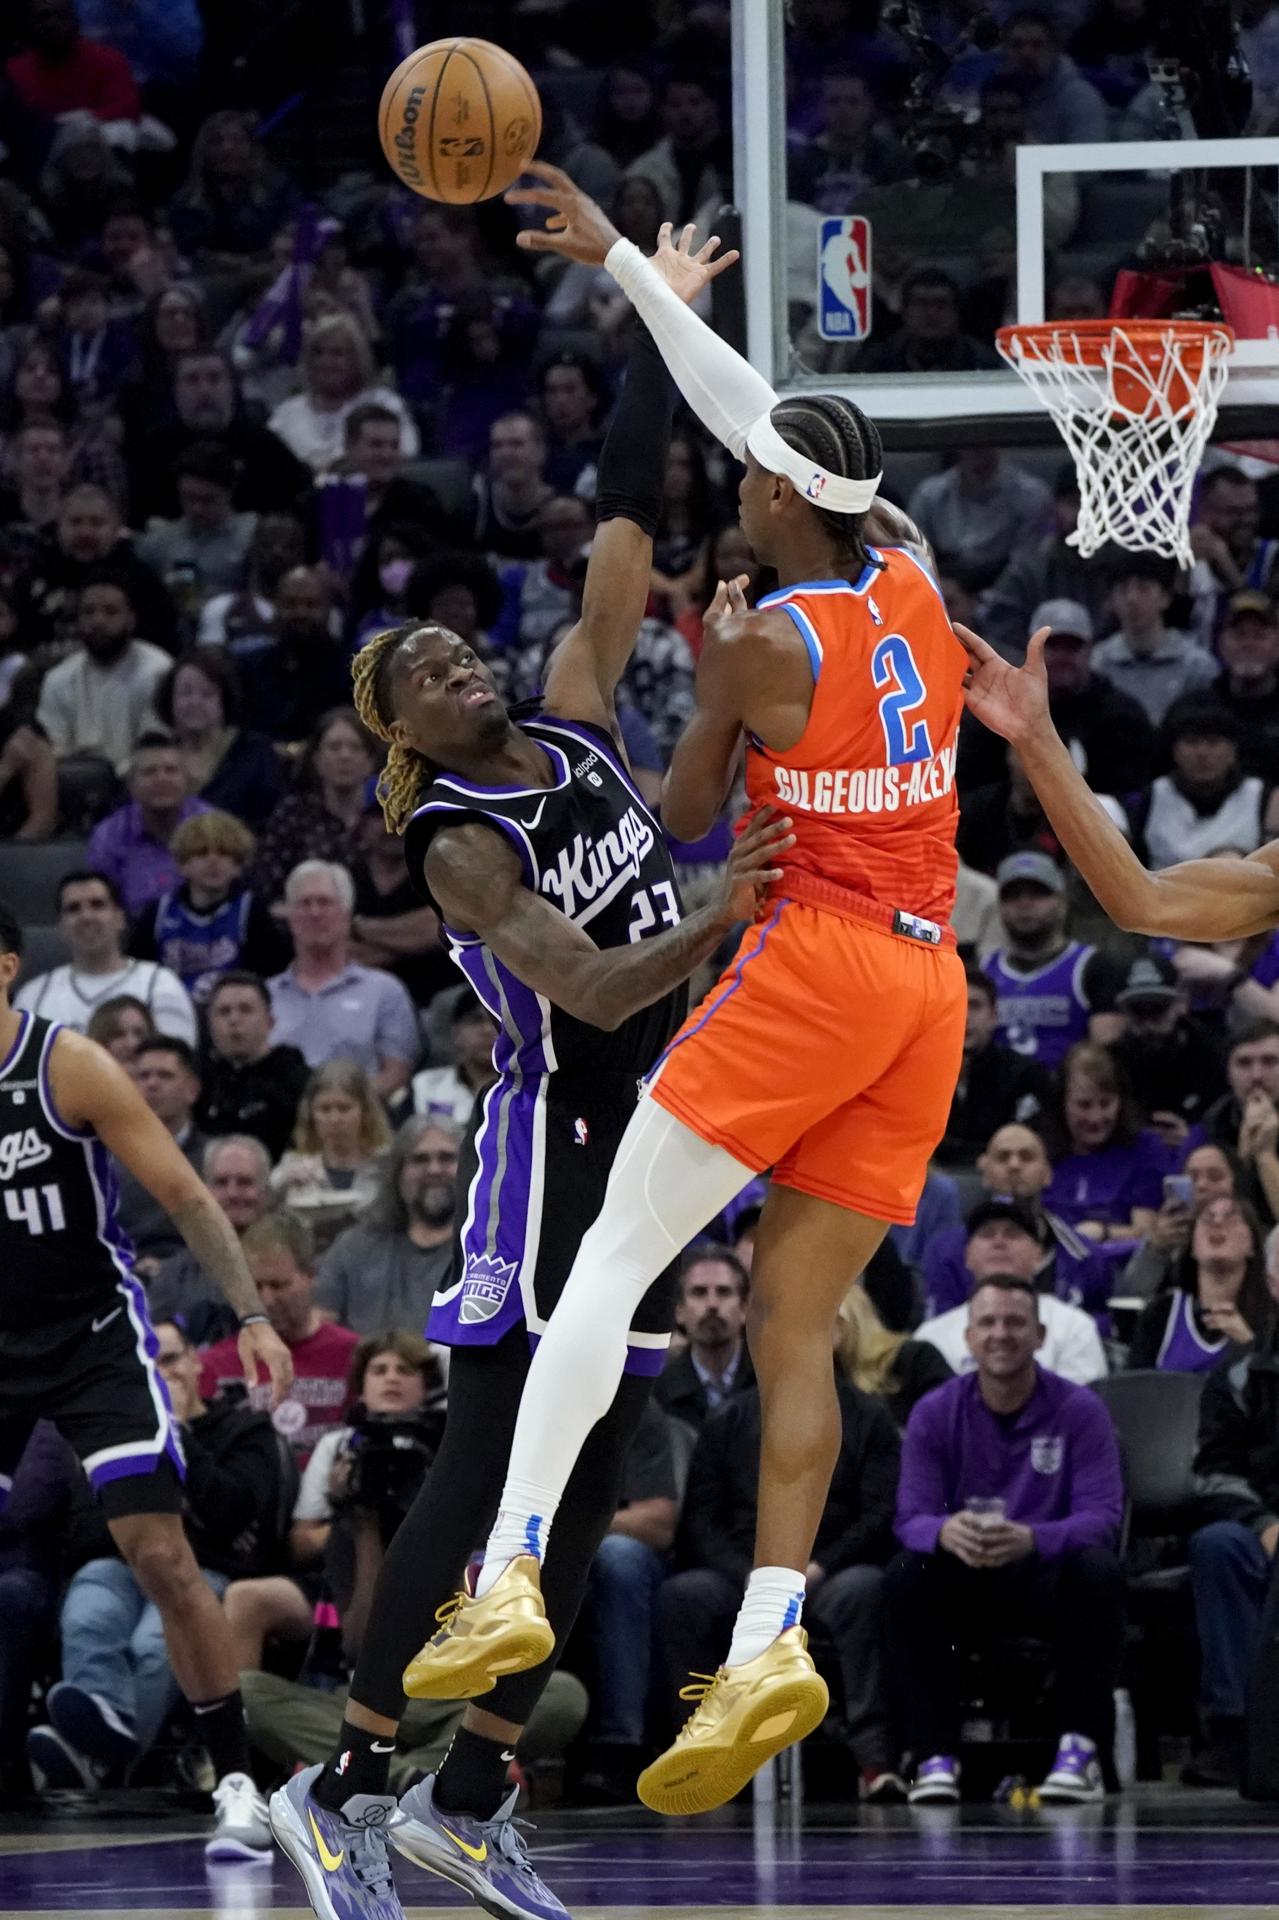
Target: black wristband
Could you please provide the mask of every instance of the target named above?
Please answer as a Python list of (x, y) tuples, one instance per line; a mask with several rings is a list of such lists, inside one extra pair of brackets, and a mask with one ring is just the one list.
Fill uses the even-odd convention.
[(259, 1324), (270, 1324), (268, 1315), (262, 1311), (256, 1311), (240, 1317), (238, 1324), (240, 1329)]
[(652, 538), (661, 515), (671, 415), (676, 389), (648, 329), (637, 320), (624, 385), (597, 464), (596, 521), (621, 517), (632, 521)]

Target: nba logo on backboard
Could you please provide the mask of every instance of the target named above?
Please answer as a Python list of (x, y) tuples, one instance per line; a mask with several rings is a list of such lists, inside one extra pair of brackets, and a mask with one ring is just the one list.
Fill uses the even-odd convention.
[(819, 280), (818, 325), (821, 338), (835, 341), (860, 342), (869, 337), (872, 328), (871, 235), (870, 223), (864, 216), (835, 216), (822, 218), (819, 231)]

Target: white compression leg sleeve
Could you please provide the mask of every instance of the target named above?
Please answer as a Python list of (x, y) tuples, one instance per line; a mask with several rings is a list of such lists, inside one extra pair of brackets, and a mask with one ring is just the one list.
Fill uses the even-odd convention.
[(586, 1437), (611, 1404), (625, 1366), (628, 1330), (643, 1293), (685, 1246), (754, 1176), (757, 1171), (705, 1141), (646, 1095), (623, 1136), (600, 1214), (583, 1239), (565, 1288), (535, 1353), (523, 1393), (506, 1484), (476, 1590), (482, 1596), (516, 1554), (532, 1551), (543, 1558), (550, 1524)]

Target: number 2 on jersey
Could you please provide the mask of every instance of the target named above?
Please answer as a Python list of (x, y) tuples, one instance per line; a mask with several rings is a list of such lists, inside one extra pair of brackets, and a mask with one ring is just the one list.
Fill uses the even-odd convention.
[(42, 1197), (48, 1217), (48, 1230), (56, 1232), (66, 1229), (66, 1219), (59, 1187), (53, 1183), (39, 1188), (5, 1189), (5, 1206), (7, 1217), (15, 1223), (24, 1223), (32, 1236), (46, 1232), (46, 1225), (41, 1206)]
[(926, 721), (909, 717), (925, 703), (927, 692), (908, 641), (903, 635), (894, 633), (886, 636), (876, 647), (871, 659), (871, 673), (875, 687), (883, 691), (879, 706), (880, 719), (884, 734), (888, 766), (897, 766), (917, 763), (931, 758), (933, 753)]

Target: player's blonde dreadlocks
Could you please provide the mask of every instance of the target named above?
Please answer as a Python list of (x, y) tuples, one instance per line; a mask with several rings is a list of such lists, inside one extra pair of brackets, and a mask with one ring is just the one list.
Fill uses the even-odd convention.
[(399, 645), (411, 634), (419, 630), (421, 622), (398, 625), (369, 639), (352, 661), (353, 699), (360, 720), (374, 735), (390, 745), (386, 762), (377, 784), (377, 794), (388, 833), (399, 836), (404, 831), (434, 770), (430, 762), (415, 750), (392, 740), (390, 727), (393, 716), (390, 707), (390, 664)]

